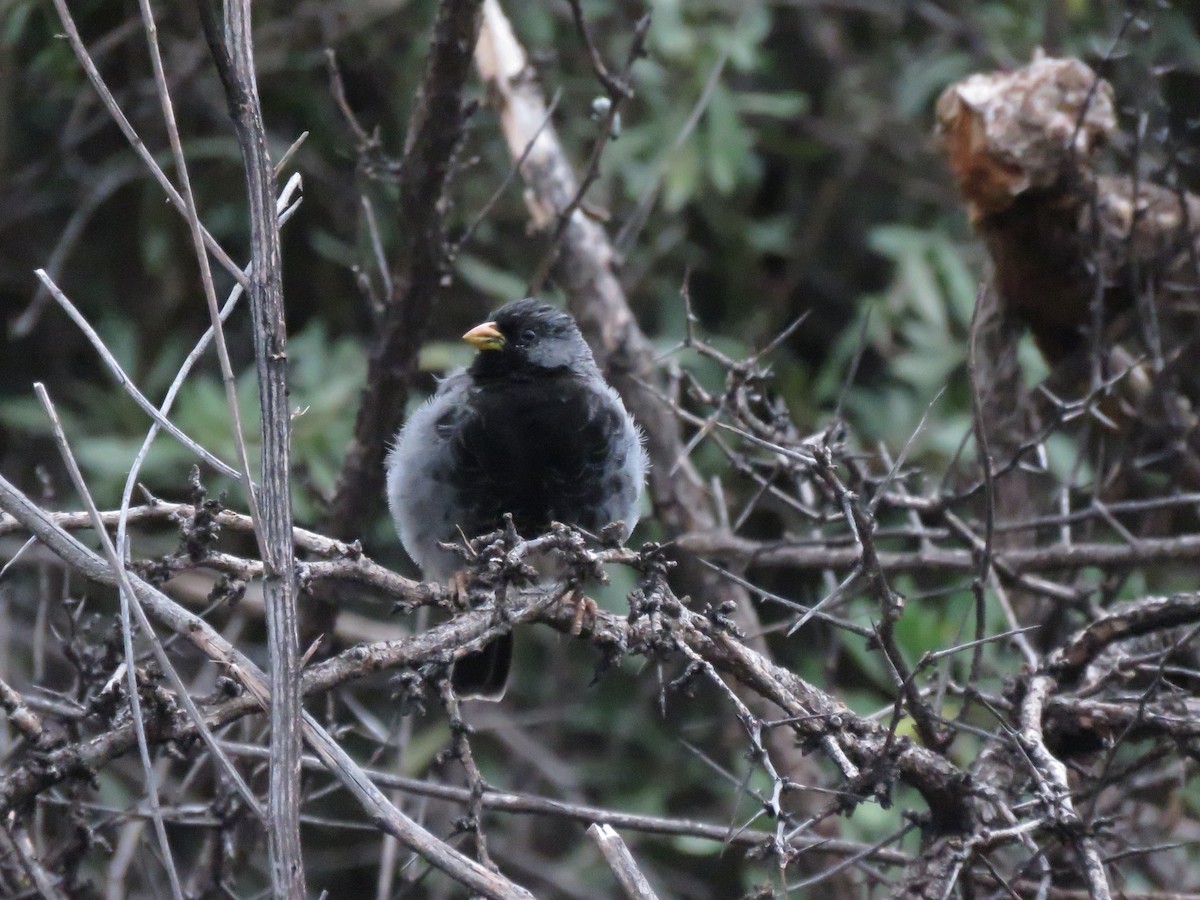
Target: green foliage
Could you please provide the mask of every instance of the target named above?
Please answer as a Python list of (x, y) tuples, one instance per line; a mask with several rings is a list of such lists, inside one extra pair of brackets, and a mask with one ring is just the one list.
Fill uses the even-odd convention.
[(967, 334), (978, 284), (969, 267), (973, 254), (940, 232), (897, 225), (876, 227), (869, 238), (872, 249), (892, 262), (892, 280), (884, 292), (864, 297), (853, 324), (845, 330), (816, 382), (815, 390), (824, 403), (833, 403), (843, 390), (843, 384), (862, 343), (888, 365), (885, 379), (846, 394), (846, 414), (864, 440), (883, 440), (913, 433), (937, 395), (944, 391), (933, 422), (919, 435), (914, 448), (919, 456), (933, 451), (945, 461), (955, 453), (969, 427), (971, 401), (965, 377)]
[[(292, 453), (300, 476), (295, 482), (293, 500), (297, 522), (315, 522), (321, 498), (332, 492), (353, 427), (355, 406), (365, 374), (365, 359), (360, 342), (346, 337), (331, 340), (319, 320), (289, 340), (289, 388), (293, 406)], [(60, 410), (69, 439), (99, 504), (112, 507), (119, 500), (125, 478), (144, 440), (151, 421), (128, 396), (108, 383), (78, 384), (72, 401), (61, 405)], [(171, 419), (184, 433), (198, 440), (219, 458), (236, 467), (237, 457), (225, 394), (218, 375), (206, 372), (191, 375), (178, 393)], [(160, 434), (139, 475), (138, 481), (160, 496), (179, 496), (185, 487), (186, 472), (194, 460), (193, 453), (168, 434)], [(50, 437), (50, 426), (35, 397), (13, 397), (0, 406), (0, 424), (31, 437)], [(237, 391), (249, 458), (256, 465), (259, 453), (256, 374), (251, 368), (237, 378)], [(126, 371), (135, 370), (138, 334), (129, 320), (115, 319), (97, 329)], [(140, 386), (151, 398), (162, 398), (184, 355), (181, 340), (162, 350)], [(215, 476), (205, 479), (214, 492), (239, 493), (233, 483)]]

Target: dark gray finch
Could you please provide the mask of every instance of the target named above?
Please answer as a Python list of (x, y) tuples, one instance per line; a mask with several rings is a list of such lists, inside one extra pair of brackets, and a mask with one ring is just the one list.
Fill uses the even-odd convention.
[[(622, 540), (627, 539), (636, 523), (647, 463), (640, 432), (614, 389), (605, 382), (572, 316), (532, 298), (506, 304), (488, 321), (468, 331), (462, 338), (479, 351), (469, 368), (452, 372), (401, 429), (386, 464), (389, 505), (402, 543), (427, 580), (448, 582), (462, 570), (462, 558), (438, 545), (475, 537), (502, 527), (504, 513), (510, 513), (522, 537), (540, 536), (554, 520), (596, 533), (612, 522), (623, 522)], [(511, 662), (511, 633), (456, 662), (451, 682), (460, 696), (499, 700), (504, 692)]]

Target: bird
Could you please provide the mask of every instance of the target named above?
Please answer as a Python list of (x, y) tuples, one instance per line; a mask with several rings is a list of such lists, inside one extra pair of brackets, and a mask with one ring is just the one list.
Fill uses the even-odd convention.
[[(595, 533), (616, 522), (622, 542), (628, 539), (636, 525), (648, 464), (643, 435), (615, 389), (606, 382), (573, 316), (536, 298), (524, 298), (504, 305), (462, 338), (478, 352), (469, 366), (454, 371), (441, 381), (432, 397), (414, 411), (398, 433), (386, 462), (388, 504), (402, 544), (427, 580), (449, 583), (462, 578), (462, 558), (441, 545), (504, 528), (506, 513), (522, 537), (540, 536), (556, 521)], [(511, 632), (456, 661), (450, 680), (458, 697), (499, 701), (506, 687), (514, 648)]]

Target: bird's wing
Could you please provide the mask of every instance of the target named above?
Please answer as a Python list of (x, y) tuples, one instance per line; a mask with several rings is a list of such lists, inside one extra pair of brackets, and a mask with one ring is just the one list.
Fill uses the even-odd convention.
[(607, 449), (607, 460), (601, 477), (609, 488), (599, 517), (605, 524), (616, 521), (624, 521), (625, 529), (622, 539), (627, 541), (640, 517), (640, 499), (649, 465), (644, 435), (626, 409), (617, 391), (602, 380), (597, 390), (599, 404), (612, 410), (619, 425)]
[(458, 557), (438, 546), (439, 542), (452, 541), (457, 537), (456, 523), (462, 521), (462, 510), (458, 508), (458, 495), (450, 484), (453, 456), (452, 442), (462, 417), (469, 414), (464, 400), (471, 381), (465, 371), (459, 370), (442, 381), (435, 395), (417, 409), (399, 433), (387, 460), (387, 491), (390, 510), (406, 551), (419, 566), (427, 579), (442, 580), (449, 578), (460, 567)]

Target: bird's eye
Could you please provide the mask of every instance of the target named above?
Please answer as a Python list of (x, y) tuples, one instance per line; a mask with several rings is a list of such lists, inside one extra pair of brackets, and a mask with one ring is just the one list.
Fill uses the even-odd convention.
[(536, 333), (531, 329), (526, 329), (521, 333), (521, 338), (524, 343), (532, 343), (536, 338)]

